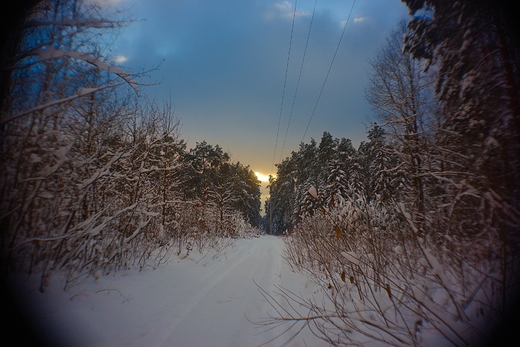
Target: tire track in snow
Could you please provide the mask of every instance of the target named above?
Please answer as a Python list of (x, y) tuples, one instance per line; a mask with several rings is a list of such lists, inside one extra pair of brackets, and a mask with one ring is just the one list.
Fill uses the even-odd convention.
[[(177, 309), (172, 318), (171, 328), (172, 332), (180, 323), (201, 301), (208, 293), (232, 271), (237, 267), (253, 252), (256, 245), (254, 243), (252, 249), (239, 248), (239, 252), (233, 254), (232, 259), (228, 258), (226, 262), (220, 264), (219, 268), (212, 269), (211, 273), (202, 280), (199, 288), (193, 288), (191, 295), (185, 297), (185, 302), (179, 307)], [(233, 266), (227, 268), (225, 267), (231, 260)], [(235, 261), (236, 258), (243, 258), (238, 261)]]
[[(263, 327), (255, 326), (247, 320), (256, 321), (266, 318), (270, 307), (266, 300), (261, 295), (255, 282), (264, 289), (270, 290), (281, 276), (282, 257), (280, 252), (283, 247), (283, 240), (275, 237), (263, 237), (254, 240), (252, 248), (241, 249), (232, 259), (238, 258), (234, 265), (222, 272), (212, 279), (211, 284), (191, 298), (183, 307), (180, 319), (172, 323), (172, 328), (171, 332), (162, 345), (163, 347), (178, 346), (250, 346), (259, 345), (273, 337), (276, 332), (270, 331), (262, 333)], [(276, 342), (269, 345), (275, 346), (280, 343)]]
[[(148, 346), (153, 347), (256, 346), (261, 345), (285, 330), (285, 326), (262, 333), (267, 327), (251, 324), (248, 320), (259, 322), (276, 313), (260, 292), (255, 282), (264, 290), (272, 294), (275, 299), (281, 299), (276, 294), (276, 285), (283, 286), (296, 293), (309, 293), (305, 275), (292, 272), (282, 256), (285, 246), (281, 237), (265, 236), (253, 239), (239, 239), (216, 258), (208, 258), (206, 262), (194, 262), (195, 258), (174, 259), (155, 270), (130, 270), (84, 282), (64, 292), (59, 274), (55, 275), (47, 292), (43, 294), (38, 291), (39, 277), (19, 278), (19, 290), (34, 316), (56, 346), (108, 346), (135, 347)], [(307, 331), (303, 331), (288, 346), (328, 346)], [(284, 336), (265, 346), (280, 346), (291, 336)], [(204, 255), (193, 252), (193, 257), (203, 259)]]

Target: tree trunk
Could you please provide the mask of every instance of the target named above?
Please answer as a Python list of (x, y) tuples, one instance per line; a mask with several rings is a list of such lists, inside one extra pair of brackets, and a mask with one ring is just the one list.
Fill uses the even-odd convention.
[(22, 0), (20, 1), (5, 1), (0, 7), (0, 33), (3, 33), (0, 36), (0, 98), (2, 105), (5, 101), (9, 90), (12, 69), (9, 68), (15, 64), (15, 56), (22, 37), (23, 24), (29, 11), (43, 0)]

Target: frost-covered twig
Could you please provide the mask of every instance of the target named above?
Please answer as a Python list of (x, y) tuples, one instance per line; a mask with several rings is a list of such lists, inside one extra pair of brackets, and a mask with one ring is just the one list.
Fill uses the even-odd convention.
[(54, 59), (59, 59), (65, 57), (73, 58), (74, 59), (84, 61), (91, 64), (100, 69), (117, 75), (121, 78), (127, 83), (138, 93), (137, 85), (138, 85), (137, 81), (136, 81), (131, 78), (131, 74), (127, 72), (120, 68), (111, 65), (104, 62), (90, 54), (85, 52), (65, 50), (51, 47), (47, 47), (46, 49), (41, 49), (34, 51), (33, 55), (37, 55), (40, 61), (44, 61)]
[(84, 88), (80, 89), (77, 93), (71, 96), (52, 101), (33, 107), (29, 109), (13, 115), (7, 116), (0, 121), (0, 126), (5, 124), (14, 120), (38, 111), (44, 110), (57, 105), (72, 101), (85, 96), (101, 91), (105, 89), (114, 88), (123, 84), (124, 82), (110, 84), (94, 88)]

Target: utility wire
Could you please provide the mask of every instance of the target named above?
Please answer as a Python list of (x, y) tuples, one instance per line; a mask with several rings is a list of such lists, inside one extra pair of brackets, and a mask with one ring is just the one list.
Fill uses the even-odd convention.
[[(281, 120), (283, 108), (284, 103), (287, 80), (289, 64), (291, 52), (292, 42), (293, 37), (295, 20), (297, 8), (297, 0), (295, 0), (294, 10), (293, 15), (289, 45), (286, 65), (284, 81), (280, 110), (277, 129), (275, 145), (274, 149), (272, 165), (272, 171), (274, 171), (274, 166), (279, 135), (279, 133)], [(272, 219), (272, 201), (271, 199), (269, 204), (270, 210), (270, 233), (272, 234), (273, 230)]]
[(307, 35), (306, 42), (303, 55), (299, 73), (295, 91), (290, 112), (289, 118), (280, 155), (280, 161), (281, 163), (283, 153), (285, 146), (289, 128), (290, 126), (291, 120), (293, 113), (295, 103), (299, 87), (302, 73), (306, 56), (308, 45), (309, 40), (313, 23), (317, 2), (317, 0), (315, 0), (314, 6), (310, 22), (309, 29)]
[(331, 71), (333, 65), (337, 55), (339, 48), (343, 38), (351, 16), (356, 0), (354, 0), (351, 7), (349, 14), (341, 35), (334, 54), (326, 75), (325, 79), (322, 86), (317, 99), (313, 110), (305, 131), (303, 136), (301, 142), (303, 142), (307, 133), (308, 130), (311, 122), (313, 118), (319, 102), (323, 92), (325, 86)]
[(283, 107), (284, 103), (285, 95), (287, 80), (289, 64), (291, 52), (292, 43), (294, 28), (298, 0), (295, 1), (292, 23), (291, 30), (290, 39), (287, 58), (285, 73), (284, 83), (283, 87), (281, 103), (277, 129), (276, 138), (273, 156), (272, 168), (274, 171), (274, 166), (279, 135), (279, 133), (281, 120)]

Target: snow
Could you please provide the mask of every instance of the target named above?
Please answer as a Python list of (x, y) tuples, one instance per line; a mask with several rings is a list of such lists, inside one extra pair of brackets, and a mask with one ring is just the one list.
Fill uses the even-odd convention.
[(403, 252), (403, 247), (399, 245), (395, 246), (394, 249), (395, 253), (400, 254), (404, 253)]
[(341, 252), (341, 255), (347, 259), (349, 261), (357, 265), (359, 265), (359, 258), (356, 252)]
[(387, 309), (391, 307), (391, 303), (388, 298), (388, 295), (381, 292), (374, 292), (374, 297), (376, 301), (379, 308), (383, 314), (387, 311)]
[(428, 262), (431, 266), (432, 267), (431, 274), (435, 276), (435, 275), (438, 276), (444, 285), (448, 285), (449, 284), (449, 280), (445, 274), (443, 266), (440, 263), (435, 256), (432, 255), (430, 251), (426, 248), (423, 247), (423, 251), (428, 261)]
[(314, 199), (318, 200), (318, 196), (316, 188), (313, 186), (309, 188), (308, 192)]
[[(96, 280), (91, 278), (63, 292), (62, 276), (54, 274), (45, 293), (38, 292), (38, 276), (14, 279), (13, 284), (26, 306), (27, 311), (54, 346), (257, 346), (267, 342), (285, 330), (287, 326), (275, 328), (254, 324), (277, 314), (260, 292), (259, 287), (271, 293), (276, 292), (277, 286), (308, 296), (319, 293), (321, 289), (304, 275), (293, 272), (283, 258), (284, 244), (283, 239), (272, 236), (263, 236), (258, 238), (237, 240), (222, 252), (211, 251), (203, 254), (192, 252), (170, 257), (169, 263), (154, 270), (131, 270), (103, 276)], [(328, 346), (328, 344), (314, 336), (310, 330), (303, 330), (288, 346)], [(285, 336), (270, 342), (265, 346), (280, 346), (291, 336)], [(277, 294), (271, 294), (278, 299)]]
[[(47, 47), (46, 49), (40, 49), (35, 51), (35, 54), (38, 55), (40, 61), (43, 61), (52, 59), (56, 59), (64, 57), (69, 57), (75, 59), (84, 61), (93, 65), (103, 70), (113, 73), (117, 75), (124, 80), (137, 92), (137, 87), (138, 83), (132, 79), (130, 74), (122, 69), (108, 64), (87, 53), (76, 51), (72, 51), (59, 49), (51, 47)], [(83, 90), (78, 94), (83, 95), (89, 94), (92, 91)]]

